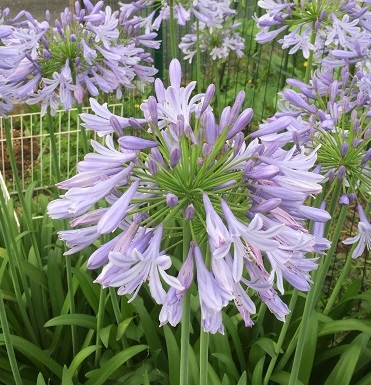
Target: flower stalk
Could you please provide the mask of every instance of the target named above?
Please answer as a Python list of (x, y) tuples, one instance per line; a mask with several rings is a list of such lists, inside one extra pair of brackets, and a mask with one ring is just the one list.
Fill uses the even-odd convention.
[[(306, 332), (307, 332), (312, 313), (319, 299), (320, 293), (326, 278), (327, 273), (332, 262), (334, 253), (335, 253), (340, 235), (345, 221), (349, 206), (344, 204), (341, 209), (336, 224), (332, 238), (332, 243), (330, 248), (326, 255), (326, 258), (321, 260), (318, 270), (315, 273), (313, 279), (314, 284), (307, 296), (299, 331), (297, 344), (289, 382), (288, 385), (296, 385), (298, 379), (300, 368), (302, 364), (302, 357), (305, 347)], [(332, 198), (338, 200), (338, 196), (336, 195)]]
[[(190, 310), (191, 294), (190, 290), (187, 290), (184, 295), (183, 300), (182, 316), (181, 325), (180, 360), (180, 385), (188, 385), (189, 377), (189, 348), (190, 326)], [(190, 244), (191, 240), (191, 234), (190, 227), (188, 221), (184, 221), (183, 228), (183, 263), (185, 262), (189, 253)]]

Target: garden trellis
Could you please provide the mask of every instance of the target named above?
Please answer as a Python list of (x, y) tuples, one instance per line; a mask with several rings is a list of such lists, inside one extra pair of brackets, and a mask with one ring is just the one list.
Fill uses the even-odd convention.
[[(11, 128), (12, 136), (12, 143), (23, 190), (26, 190), (30, 183), (34, 183), (36, 190), (43, 189), (53, 186), (56, 182), (52, 176), (52, 159), (50, 156), (50, 136), (44, 119), (40, 116), (40, 112), (30, 112), (11, 115), (7, 117)], [(58, 165), (64, 178), (67, 178), (76, 172), (75, 163), (82, 158), (80, 130), (77, 110), (74, 108), (68, 111), (58, 110), (55, 118), (58, 155)], [(5, 185), (11, 195), (16, 193), (15, 184), (12, 177), (5, 137), (3, 130), (3, 118), (0, 117), (0, 160), (2, 177)], [(124, 107), (122, 103), (110, 104), (111, 110), (119, 114), (122, 114)], [(88, 112), (90, 107), (83, 107), (83, 112)], [(92, 138), (100, 140), (94, 134)]]

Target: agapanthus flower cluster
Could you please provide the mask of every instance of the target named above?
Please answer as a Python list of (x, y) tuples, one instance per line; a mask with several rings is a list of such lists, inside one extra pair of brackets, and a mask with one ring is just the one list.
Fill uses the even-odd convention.
[[(223, 332), (222, 309), (233, 300), (246, 326), (251, 326), (256, 307), (250, 296), (255, 292), (277, 318), (283, 321), (289, 310), (278, 294), (285, 292), (285, 280), (299, 290), (308, 291), (310, 286), (310, 272), (317, 266), (314, 258), (308, 257), (308, 253), (323, 251), (327, 246), (322, 234), (312, 235), (305, 228), (306, 218), (325, 223), (330, 217), (322, 208), (312, 208), (305, 204), (307, 197), (321, 192), (322, 175), (311, 171), (316, 161), (316, 148), (308, 151), (295, 145), (291, 139), (274, 143), (262, 142), (256, 137), (245, 138), (243, 131), (251, 121), (253, 113), (250, 108), (241, 111), (245, 95), (240, 91), (233, 105), (224, 108), (218, 120), (210, 105), (215, 89), (211, 84), (204, 94), (192, 95), (196, 85), (194, 81), (185, 87), (181, 87), (181, 69), (178, 60), (172, 60), (169, 70), (171, 85), (166, 89), (160, 79), (155, 80), (155, 96), (149, 97), (141, 106), (144, 119), (123, 118), (109, 111), (106, 104), (101, 105), (91, 98), (92, 114), (81, 114), (86, 128), (97, 132), (104, 140), (104, 144), (92, 141), (95, 152), (87, 154), (77, 166), (79, 174), (57, 185), (66, 193), (48, 205), (48, 214), (55, 219), (70, 219), (71, 229), (58, 233), (71, 249), (65, 253), (70, 255), (100, 240), (100, 245), (88, 259), (88, 269), (103, 267), (96, 281), (105, 287), (117, 287), (119, 295), (131, 295), (130, 302), (134, 299), (144, 283), (148, 281), (151, 295), (161, 306), (160, 323), (177, 325), (181, 321), (183, 294), (196, 285), (200, 305), (202, 326), (207, 333)], [(189, 253), (177, 273), (173, 259), (183, 259), (180, 245), (189, 241)], [(107, 234), (113, 235), (107, 243)]]
[(104, 7), (104, 1), (98, 1), (95, 5), (89, 0), (84, 0), (84, 9), (77, 0), (74, 13), (67, 7), (56, 21), (54, 27), (50, 24), (50, 16), (47, 11), (47, 20), (39, 22), (26, 12), (27, 22), (13, 29), (11, 34), (3, 38), (4, 50), (22, 52), (22, 59), (8, 75), (8, 84), (12, 86), (14, 99), (31, 104), (41, 103), (43, 114), (49, 106), (53, 114), (61, 104), (64, 109), (70, 109), (75, 102), (81, 103), (85, 94), (96, 96), (101, 92), (108, 93), (116, 92), (118, 97), (121, 97), (122, 89), (128, 87), (135, 87), (136, 78), (143, 83), (153, 81), (156, 71), (151, 64), (151, 56), (140, 46), (158, 48), (159, 42), (152, 40), (156, 37), (155, 33), (143, 34), (138, 24), (125, 18), (117, 11), (113, 12), (109, 6)]
[(340, 203), (348, 204), (357, 196), (363, 196), (368, 199), (367, 195), (371, 188), (371, 152), (370, 148), (371, 136), (370, 106), (371, 108), (369, 74), (360, 71), (356, 72), (355, 76), (351, 76), (349, 66), (345, 66), (340, 72), (330, 67), (316, 71), (309, 85), (293, 79), (288, 80), (289, 85), (300, 90), (286, 89), (280, 94), (282, 99), (278, 103), (278, 112), (261, 127), (260, 133), (263, 143), (284, 142), (291, 139), (299, 146), (303, 145), (314, 148), (320, 144), (317, 160), (319, 167), (318, 172), (322, 174), (330, 184), (334, 185), (341, 183), (342, 187), (342, 195)]
[(19, 13), (14, 19), (9, 18), (9, 9), (7, 8), (2, 11), (0, 8), (0, 83), (0, 115), (4, 116), (7, 113), (12, 109), (14, 101), (12, 93), (12, 87), (6, 83), (10, 72), (20, 61), (23, 57), (22, 53), (16, 49), (9, 49), (3, 45), (3, 40), (6, 39), (13, 34), (16, 22), (23, 17), (23, 13)]
[(337, 0), (333, 1), (315, 0), (292, 1), (286, 0), (260, 0), (257, 5), (266, 12), (260, 17), (254, 16), (260, 30), (256, 37), (257, 41), (261, 43), (266, 43), (278, 37), (281, 33), (285, 33), (284, 37), (278, 40), (284, 49), (289, 49), (289, 55), (301, 51), (305, 59), (310, 56), (310, 51), (314, 51), (321, 58), (335, 50), (350, 52), (354, 55), (370, 48), (370, 25), (371, 15), (369, 2)]
[[(172, 2), (172, 9), (169, 1), (163, 0), (159, 9), (158, 2), (151, 0), (141, 0), (129, 4), (121, 4), (121, 11), (126, 15), (131, 17), (145, 27), (148, 32), (159, 29), (162, 22), (169, 19), (173, 16), (177, 23), (183, 26), (190, 21), (195, 20), (192, 25), (192, 33), (182, 37), (179, 47), (183, 52), (186, 60), (192, 61), (197, 49), (197, 38), (199, 41), (199, 48), (201, 52), (206, 52), (211, 56), (213, 60), (220, 59), (225, 59), (231, 52), (235, 52), (239, 57), (243, 55), (244, 41), (238, 30), (240, 23), (233, 20), (236, 12), (231, 6), (232, 0), (214, 1), (216, 0), (178, 1)], [(135, 15), (142, 10), (150, 8), (153, 7), (153, 11), (146, 16)]]
[(179, 46), (185, 56), (183, 58), (191, 63), (196, 54), (197, 48), (201, 52), (205, 52), (209, 54), (213, 60), (222, 60), (227, 58), (231, 52), (235, 52), (238, 57), (243, 56), (244, 40), (238, 32), (237, 30), (241, 25), (241, 23), (232, 21), (232, 19), (228, 19), (221, 27), (215, 28), (208, 27), (203, 23), (198, 23), (198, 33), (196, 23), (192, 27), (192, 33), (182, 37)]

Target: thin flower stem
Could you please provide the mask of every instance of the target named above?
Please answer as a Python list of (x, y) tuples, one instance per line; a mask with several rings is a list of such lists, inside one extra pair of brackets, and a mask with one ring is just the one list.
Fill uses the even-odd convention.
[(170, 17), (169, 21), (170, 33), (170, 47), (172, 59), (176, 59), (177, 57), (177, 48), (176, 39), (175, 26), (174, 7), (174, 1), (171, 1), (170, 4), (169, 9), (170, 7)]
[[(188, 385), (189, 359), (189, 347), (190, 325), (190, 305), (191, 293), (189, 289), (184, 293), (183, 301), (182, 316), (181, 324), (180, 363), (180, 385)], [(191, 233), (190, 229), (189, 222), (185, 221), (183, 227), (183, 262), (185, 261), (188, 255), (190, 246), (191, 237)]]
[(16, 385), (21, 385), (23, 384), (22, 380), (17, 363), (13, 346), (8, 322), (6, 312), (5, 305), (3, 300), (3, 296), (0, 292), (0, 317), (2, 333), (3, 335), (8, 357), (12, 372), (14, 381)]
[[(332, 238), (332, 244), (325, 258), (321, 258), (321, 263), (318, 269), (317, 273), (313, 279), (314, 284), (307, 297), (305, 304), (302, 320), (300, 326), (298, 337), (298, 341), (293, 362), (290, 378), (288, 385), (296, 385), (297, 383), (299, 373), (302, 362), (301, 362), (303, 353), (305, 346), (306, 333), (309, 327), (309, 322), (311, 314), (318, 300), (329, 268), (332, 262), (332, 258), (336, 250), (338, 241), (348, 210), (348, 206), (344, 205), (341, 209)], [(334, 195), (333, 199), (338, 200), (338, 196)]]
[(217, 106), (217, 110), (220, 115), (222, 110), (221, 103), (221, 94), (220, 79), (219, 66), (217, 63), (216, 67), (215, 86), (215, 91)]
[[(96, 344), (96, 345), (100, 346), (101, 345), (100, 340), (100, 335), (99, 335), (103, 324), (103, 320), (105, 308), (105, 291), (101, 285), (100, 289), (100, 293), (98, 309), (97, 320)], [(101, 356), (101, 349), (97, 349), (95, 355), (95, 367), (98, 367)]]
[(267, 369), (266, 373), (264, 378), (263, 385), (268, 385), (272, 373), (279, 355), (289, 327), (292, 316), (296, 303), (298, 297), (299, 291), (295, 289), (291, 297), (289, 308), (291, 311), (287, 316), (285, 321), (283, 325), (277, 342), (275, 346), (275, 354), (272, 358)]
[[(121, 314), (119, 302), (114, 288), (112, 287), (108, 287), (109, 293), (109, 297), (110, 297), (114, 313), (117, 325), (119, 325), (123, 320), (122, 314)], [(125, 333), (121, 338), (122, 345), (124, 349), (129, 346)]]
[[(347, 277), (351, 267), (353, 259), (350, 252), (347, 257), (346, 261), (338, 278), (335, 286), (322, 313), (327, 316), (330, 311), (331, 311), (334, 304), (336, 300), (344, 282)], [(356, 245), (352, 246), (352, 250), (355, 249)]]
[(50, 107), (48, 107), (47, 112), (47, 124), (50, 140), (51, 149), (52, 163), (54, 182), (57, 182), (61, 181), (61, 177), (59, 164), (58, 157), (55, 131), (54, 127), (53, 116), (52, 118)]
[(82, 143), (84, 154), (87, 154), (88, 152), (89, 147), (86, 130), (81, 124), (80, 115), (83, 111), (82, 110), (82, 106), (83, 105), (79, 104), (77, 106), (77, 126), (80, 131), (82, 139)]
[[(311, 78), (312, 69), (313, 65), (313, 60), (314, 52), (315, 51), (311, 50), (309, 52), (309, 57), (307, 61), (307, 65), (304, 79), (305, 83), (309, 83), (309, 81)], [(311, 44), (313, 44), (315, 43), (316, 33), (314, 29), (312, 31), (310, 41), (311, 39)]]
[[(68, 294), (70, 302), (70, 314), (74, 314), (75, 312), (74, 292), (73, 288), (72, 277), (72, 271), (71, 258), (70, 256), (66, 256), (65, 261), (66, 259), (66, 270), (67, 282)], [(71, 325), (71, 332), (72, 346), (73, 355), (74, 357), (77, 353), (77, 332), (76, 327), (75, 325)]]
[[(352, 265), (353, 257), (352, 259), (352, 254), (354, 250), (357, 246), (357, 244), (354, 244), (350, 250), (343, 268), (334, 288), (322, 313), (326, 315), (331, 311), (334, 304), (336, 300), (344, 282), (347, 277)], [(365, 212), (367, 216), (370, 210), (370, 205), (367, 205)]]
[(197, 92), (201, 94), (201, 81), (202, 77), (201, 72), (201, 60), (200, 41), (200, 34), (199, 21), (197, 18), (196, 23), (196, 72), (197, 88)]
[(207, 385), (208, 383), (208, 355), (209, 337), (209, 333), (204, 331), (201, 326), (200, 341), (200, 380), (199, 384)]

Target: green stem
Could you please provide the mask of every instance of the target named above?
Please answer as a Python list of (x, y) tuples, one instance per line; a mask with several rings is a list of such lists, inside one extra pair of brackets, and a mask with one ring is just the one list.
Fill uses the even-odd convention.
[(268, 385), (269, 381), (277, 360), (279, 355), (289, 327), (295, 305), (298, 297), (299, 291), (295, 289), (291, 297), (289, 308), (291, 311), (287, 316), (285, 321), (283, 325), (277, 342), (275, 348), (275, 354), (272, 358), (267, 369), (266, 373), (264, 378), (263, 385)]
[[(71, 256), (66, 256), (65, 261), (66, 259), (66, 267), (67, 285), (70, 304), (70, 314), (74, 314), (75, 312), (74, 292), (73, 288), (72, 273)], [(72, 348), (74, 358), (77, 352), (77, 339), (76, 341), (77, 334), (76, 325), (71, 325)]]
[(78, 104), (77, 107), (77, 126), (80, 131), (82, 139), (82, 143), (84, 154), (87, 154), (89, 150), (89, 146), (88, 141), (86, 130), (81, 124), (80, 117), (81, 112), (82, 114), (82, 108), (81, 104)]
[(200, 93), (201, 93), (201, 60), (200, 41), (200, 36), (199, 21), (197, 18), (196, 23), (196, 49), (196, 72), (197, 88), (197, 92)]
[[(96, 343), (96, 345), (101, 345), (100, 340), (100, 331), (102, 327), (103, 323), (104, 314), (105, 308), (105, 291), (102, 286), (101, 288), (100, 286), (99, 308), (98, 306), (97, 322)], [(97, 349), (96, 351), (95, 358), (95, 367), (97, 368), (99, 364), (99, 362), (101, 355), (101, 349)]]
[[(347, 277), (352, 265), (353, 257), (352, 259), (352, 254), (354, 250), (357, 246), (357, 244), (354, 244), (349, 252), (347, 258), (340, 275), (332, 292), (323, 312), (323, 314), (327, 315), (331, 310), (336, 300), (337, 299), (341, 289), (344, 282)], [(370, 210), (370, 205), (368, 202), (365, 212), (366, 216), (367, 216)]]
[(216, 67), (217, 67), (215, 79), (215, 91), (217, 106), (218, 112), (220, 115), (222, 110), (221, 103), (221, 98), (220, 83), (219, 70), (219, 66), (217, 63)]
[(50, 138), (51, 153), (52, 159), (52, 165), (54, 180), (53, 182), (60, 182), (61, 180), (60, 168), (59, 166), (58, 155), (56, 139), (54, 124), (53, 118), (51, 114), (50, 107), (48, 107), (47, 114), (47, 125)]
[[(184, 294), (183, 300), (182, 317), (181, 324), (180, 363), (180, 378), (179, 385), (188, 385), (189, 358), (189, 347), (190, 325), (190, 306), (191, 294), (189, 288)], [(188, 255), (190, 246), (191, 237), (191, 233), (189, 224), (186, 220), (183, 226), (183, 262), (185, 261)]]
[(209, 333), (204, 331), (201, 326), (200, 341), (200, 381), (199, 383), (203, 385), (207, 385), (208, 381), (208, 353), (209, 337)]
[[(307, 61), (307, 65), (305, 75), (304, 81), (305, 83), (309, 83), (309, 81), (311, 78), (312, 69), (313, 65), (313, 61), (314, 51), (312, 50), (310, 50), (309, 57)], [(315, 43), (316, 33), (314, 29), (313, 28), (311, 35), (311, 44), (313, 44)]]
[[(308, 330), (310, 317), (315, 305), (319, 298), (327, 273), (332, 262), (332, 258), (336, 250), (338, 241), (346, 216), (349, 207), (346, 205), (341, 208), (332, 239), (332, 244), (325, 258), (322, 258), (317, 273), (313, 279), (314, 284), (307, 297), (298, 336), (298, 341), (293, 362), (290, 378), (288, 385), (296, 385), (297, 383), (299, 371), (302, 363), (302, 357), (305, 346), (306, 332)], [(338, 196), (336, 195), (332, 198), (338, 200)]]
[(178, 58), (177, 57), (177, 49), (176, 38), (175, 27), (174, 8), (174, 1), (171, 1), (170, 4), (170, 17), (169, 21), (170, 33), (170, 47), (172, 59)]
[[(353, 258), (351, 256), (351, 252), (350, 252), (342, 269), (341, 273), (331, 294), (325, 307), (325, 308), (322, 313), (326, 315), (330, 312), (336, 300), (344, 282), (347, 277), (349, 272), (352, 265)], [(354, 249), (355, 247), (351, 248)]]
[(22, 385), (23, 383), (20, 374), (11, 338), (6, 312), (5, 305), (3, 299), (2, 293), (0, 293), (0, 316), (1, 326), (8, 357), (13, 375), (14, 380), (16, 385)]

